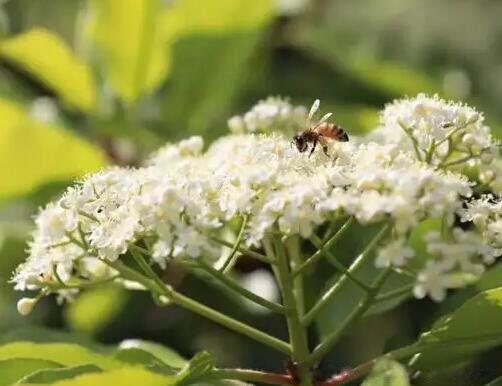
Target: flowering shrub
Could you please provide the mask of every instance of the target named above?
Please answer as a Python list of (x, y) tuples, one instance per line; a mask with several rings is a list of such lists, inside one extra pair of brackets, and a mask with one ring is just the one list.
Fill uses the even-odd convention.
[[(239, 370), (215, 373), (224, 378), (274, 383), (313, 384), (313, 369), (338, 340), (347, 326), (376, 303), (412, 295), (418, 298), (428, 297), (438, 302), (444, 300), (448, 290), (472, 284), (502, 253), (502, 162), (497, 141), (492, 137), (481, 113), (469, 106), (419, 94), (416, 98), (395, 101), (382, 111), (379, 127), (362, 137), (350, 136), (350, 142), (328, 141), (328, 156), (321, 151), (301, 153), (291, 144), (292, 134), (304, 128), (308, 110), (280, 98), (269, 98), (260, 102), (244, 115), (231, 118), (227, 123), (232, 133), (209, 145), (205, 151), (202, 138), (194, 137), (162, 147), (140, 168), (112, 168), (90, 175), (70, 188), (56, 201), (43, 208), (38, 215), (27, 261), (16, 270), (13, 279), (16, 289), (38, 291), (37, 297), (20, 299), (18, 311), (27, 315), (42, 296), (57, 294), (59, 300), (70, 300), (86, 287), (110, 281), (132, 288), (149, 290), (159, 304), (175, 303), (278, 350), (290, 356), (294, 370), (282, 375)], [(284, 315), (287, 320), (290, 340), (285, 342), (227, 316), (179, 293), (162, 281), (162, 274), (174, 262), (195, 270), (203, 270), (232, 291), (261, 306)], [(336, 326), (312, 351), (305, 329), (337, 294), (344, 281), (353, 281), (365, 294), (343, 325)], [(231, 276), (232, 269), (240, 255), (269, 263), (281, 292), (282, 303), (272, 301), (247, 290)], [(305, 306), (302, 277), (315, 274), (315, 266), (324, 257), (340, 271), (340, 278), (325, 290), (311, 307)], [(371, 240), (361, 236), (361, 251), (347, 267), (336, 257), (336, 245), (357, 223), (368, 228)], [(372, 363), (340, 374), (324, 382), (333, 385), (362, 376), (373, 367)], [(422, 343), (391, 357), (398, 359), (409, 357), (424, 349)], [(360, 279), (359, 270), (372, 264), (374, 274), (371, 280)], [(388, 289), (391, 276), (403, 276), (408, 284)], [(418, 231), (428, 222), (438, 224), (427, 232)]]

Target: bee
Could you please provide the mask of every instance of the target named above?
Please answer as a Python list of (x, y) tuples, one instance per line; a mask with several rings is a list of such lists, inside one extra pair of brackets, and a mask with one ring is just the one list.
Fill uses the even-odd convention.
[(309, 154), (309, 158), (315, 150), (318, 143), (321, 144), (323, 152), (328, 156), (328, 138), (336, 141), (345, 142), (349, 140), (348, 136), (344, 129), (334, 123), (326, 122), (331, 117), (332, 113), (327, 113), (316, 123), (312, 125), (311, 122), (312, 118), (319, 108), (320, 102), (318, 98), (314, 102), (310, 110), (307, 121), (307, 128), (302, 132), (293, 137), (293, 141), (299, 152), (305, 152), (307, 149), (310, 142), (312, 146)]

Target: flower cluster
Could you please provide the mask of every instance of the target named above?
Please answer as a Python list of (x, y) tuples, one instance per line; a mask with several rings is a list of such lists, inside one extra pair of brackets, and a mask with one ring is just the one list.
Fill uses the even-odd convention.
[[(458, 171), (448, 168), (449, 157), (461, 152), (484, 153), (495, 146), (481, 115), (469, 107), (419, 95), (415, 99), (399, 101), (387, 107), (382, 114), (382, 125), (367, 137), (343, 143), (329, 141), (328, 155), (318, 150), (311, 155), (300, 153), (291, 145), (291, 139), (279, 133), (254, 134), (245, 132), (283, 131), (285, 127), (297, 127), (306, 116), (306, 108), (292, 106), (284, 100), (273, 98), (262, 101), (243, 117), (234, 117), (229, 124), (237, 133), (219, 139), (203, 152), (203, 140), (197, 136), (162, 148), (141, 168), (112, 168), (89, 176), (68, 190), (59, 200), (46, 206), (38, 215), (28, 260), (18, 268), (13, 279), (17, 289), (31, 289), (68, 295), (73, 283), (114, 278), (116, 273), (109, 263), (126, 255), (131, 248), (140, 247), (162, 269), (170, 259), (216, 258), (222, 252), (215, 236), (236, 218), (247, 218), (242, 241), (250, 248), (261, 248), (265, 239), (276, 235), (310, 237), (323, 225), (342, 217), (353, 216), (360, 224), (390, 223), (392, 230), (376, 252), (376, 267), (405, 267), (414, 260), (415, 253), (408, 240), (414, 229), (425, 219), (440, 218), (448, 231), (427, 235), (426, 242), (430, 259), (418, 270), (414, 295), (441, 300), (447, 290), (466, 282), (457, 278), (467, 274), (478, 277), (502, 252), (502, 207), (497, 192), (473, 200), (473, 182)], [(490, 150), (491, 158), (489, 164), (500, 162), (498, 154)], [(471, 225), (462, 230), (454, 224), (460, 220)]]
[(275, 131), (291, 132), (296, 131), (304, 127), (307, 119), (307, 109), (303, 106), (293, 106), (287, 99), (279, 97), (268, 97), (267, 99), (259, 101), (252, 109), (241, 116), (234, 116), (228, 120), (228, 127), (234, 133), (265, 133)]
[(502, 186), (502, 169), (498, 152), (499, 144), (492, 136), (489, 127), (485, 125), (483, 115), (473, 108), (463, 104), (444, 101), (437, 96), (431, 97), (420, 93), (416, 98), (398, 100), (386, 106), (381, 115), (381, 124), (369, 137), (381, 143), (391, 143), (398, 144), (400, 148), (412, 151), (418, 159), (435, 166), (445, 168), (462, 166), (468, 162), (469, 167), (478, 169), (479, 180), (500, 193)]

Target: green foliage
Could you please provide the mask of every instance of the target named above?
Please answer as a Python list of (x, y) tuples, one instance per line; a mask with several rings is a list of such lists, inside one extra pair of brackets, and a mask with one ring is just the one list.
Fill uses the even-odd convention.
[(127, 293), (123, 288), (113, 285), (106, 285), (90, 289), (81, 295), (65, 309), (65, 314), (69, 325), (74, 331), (92, 334), (99, 332), (103, 327), (117, 316), (125, 304), (127, 297)]
[(160, 27), (161, 19), (160, 0), (127, 0), (119, 2), (111, 0), (96, 0), (89, 2), (89, 10), (90, 14), (88, 32), (91, 40), (95, 42), (98, 50), (98, 57), (104, 68), (108, 78), (117, 95), (127, 103), (133, 103), (140, 96), (156, 89), (165, 78), (168, 70), (168, 58), (164, 51), (165, 40)]
[(56, 92), (64, 102), (71, 106), (87, 112), (95, 108), (96, 100), (96, 92), (90, 68), (72, 53), (70, 49), (60, 37), (44, 29), (36, 28), (17, 36), (3, 40), (0, 44), (0, 56), (8, 60), (19, 67)]
[(429, 332), (423, 334), (419, 342), (426, 349), (413, 363), (413, 368), (421, 370), (431, 370), (441, 365), (459, 361), (474, 354), (502, 344), (502, 288), (497, 288), (480, 293), (467, 301), (455, 311), (441, 318), (434, 324)]
[(42, 123), (35, 120), (19, 105), (9, 101), (0, 99), (0, 168), (3, 172), (3, 177), (0, 183), (0, 200), (17, 194), (26, 193), (43, 183), (48, 181), (74, 178), (102, 167), (105, 163), (105, 159), (101, 150), (61, 127)]
[(83, 374), (99, 372), (102, 370), (100, 368), (94, 365), (79, 365), (77, 366), (72, 366), (64, 368), (54, 368), (56, 369), (44, 368), (34, 372), (21, 379), (18, 380), (18, 383), (25, 384), (50, 384), (61, 380), (70, 379)]
[(410, 384), (406, 370), (402, 365), (397, 362), (385, 358), (378, 361), (374, 366), (370, 374), (362, 384), (362, 386), (409, 386)]
[(22, 378), (26, 375), (35, 372), (40, 369), (59, 368), (58, 364), (47, 360), (26, 358), (14, 358), (12, 359), (8, 359), (0, 360), (0, 386), (9, 386)]

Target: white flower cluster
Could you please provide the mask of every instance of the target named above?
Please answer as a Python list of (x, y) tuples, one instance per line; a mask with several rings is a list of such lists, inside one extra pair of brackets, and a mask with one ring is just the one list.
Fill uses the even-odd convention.
[[(39, 213), (28, 260), (19, 267), (13, 279), (18, 289), (40, 289), (65, 295), (69, 284), (76, 280), (99, 280), (116, 274), (107, 264), (123, 256), (134, 245), (148, 250), (153, 262), (164, 268), (169, 258), (214, 258), (221, 251), (208, 235), (217, 232), (236, 217), (244, 216), (248, 219), (243, 241), (250, 247), (261, 247), (264, 238), (277, 234), (307, 238), (321, 225), (341, 216), (353, 216), (360, 224), (389, 223), (393, 229), (376, 255), (376, 266), (406, 267), (416, 253), (408, 244), (408, 236), (420, 222), (429, 218), (441, 218), (449, 229), (447, 236), (431, 235), (426, 239), (431, 259), (417, 276), (415, 295), (421, 297), (428, 295), (437, 300), (442, 300), (446, 289), (458, 286), (457, 277), (462, 274), (479, 275), (501, 252), (501, 200), (492, 194), (473, 201), (471, 182), (464, 175), (418, 159), (402, 130), (395, 130), (397, 115), (405, 127), (412, 127), (421, 148), (439, 141), (453, 125), (463, 125), (478, 136), (476, 140), (482, 148), (489, 147), (491, 139), (488, 129), (480, 123), (480, 116), (468, 107), (452, 105), (438, 99), (419, 96), (413, 100), (397, 102), (386, 109), (383, 115), (389, 127), (376, 129), (380, 132), (395, 132), (398, 139), (374, 142), (375, 134), (356, 142), (329, 142), (329, 157), (319, 150), (310, 157), (291, 146), (291, 139), (277, 134), (232, 134), (217, 141), (204, 153), (202, 138), (193, 137), (174, 145), (167, 145), (156, 153), (145, 167), (135, 169), (113, 168), (89, 176)], [(294, 109), (284, 101), (270, 98), (253, 109), (254, 119), (242, 120), (246, 131), (272, 130), (281, 120), (295, 122)], [(463, 231), (453, 226), (459, 215), (464, 222), (474, 223), (470, 230)]]
[(268, 97), (267, 99), (259, 101), (252, 109), (241, 116), (234, 116), (228, 120), (228, 127), (234, 133), (263, 133), (275, 131), (290, 132), (298, 131), (305, 126), (307, 119), (307, 109), (303, 106), (293, 106), (287, 99), (279, 97)]
[(489, 127), (485, 125), (483, 115), (467, 105), (453, 102), (447, 102), (436, 96), (430, 97), (424, 94), (419, 94), (416, 98), (398, 100), (386, 106), (381, 115), (381, 124), (369, 137), (381, 143), (391, 143), (398, 144), (401, 149), (407, 149), (414, 152), (415, 156), (421, 160), (438, 167), (470, 166), (478, 168), (480, 181), (498, 191), (502, 191), (502, 168), (499, 155), (499, 143), (493, 139)]

